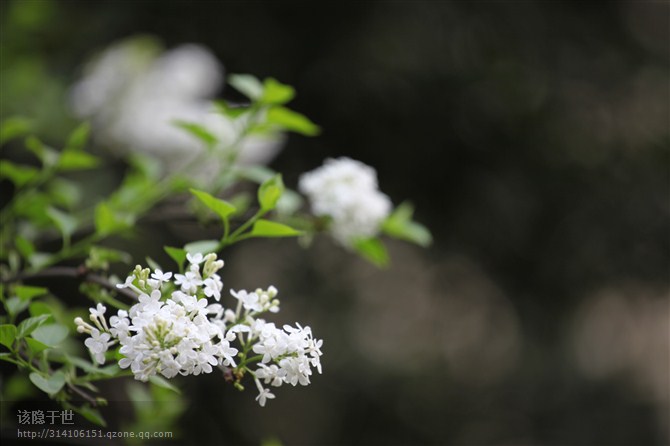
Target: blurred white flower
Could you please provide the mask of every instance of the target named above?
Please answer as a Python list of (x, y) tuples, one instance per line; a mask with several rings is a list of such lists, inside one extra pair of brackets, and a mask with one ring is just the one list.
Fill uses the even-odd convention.
[(378, 234), (382, 222), (388, 216), (392, 209), (392, 204), (388, 196), (378, 190), (377, 178), (375, 170), (361, 162), (345, 157), (335, 159), (327, 159), (324, 165), (312, 171), (305, 173), (300, 177), (299, 188), (309, 199), (313, 213), (318, 216), (329, 216), (332, 220), (330, 229), (335, 239), (343, 245), (348, 246), (357, 239), (372, 237)]
[(164, 52), (156, 41), (147, 37), (136, 37), (124, 40), (108, 48), (86, 66), (83, 77), (73, 87), (71, 93), (71, 108), (78, 118), (91, 120), (96, 138), (111, 150), (126, 152), (135, 151), (160, 159), (168, 171), (176, 171), (205, 152), (204, 143), (175, 125), (176, 121), (195, 123), (207, 129), (218, 141), (212, 156), (193, 165), (193, 174), (201, 178), (211, 178), (218, 172), (230, 151), (237, 151), (236, 162), (242, 164), (266, 164), (281, 150), (282, 139), (280, 134), (246, 136), (239, 141), (242, 120), (233, 120), (217, 112), (212, 101), (223, 85), (223, 67), (207, 49), (199, 45), (185, 44)]

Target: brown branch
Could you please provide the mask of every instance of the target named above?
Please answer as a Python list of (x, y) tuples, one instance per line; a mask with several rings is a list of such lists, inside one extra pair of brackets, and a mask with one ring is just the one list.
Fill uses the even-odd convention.
[(120, 294), (133, 300), (137, 300), (137, 295), (132, 291), (125, 288), (118, 288), (104, 277), (91, 273), (84, 265), (77, 267), (68, 267), (64, 266), (58, 267), (52, 267), (33, 273), (22, 273), (7, 279), (0, 281), (4, 284), (20, 281), (45, 278), (68, 277), (78, 279), (85, 282), (94, 283), (101, 286), (106, 289), (115, 291)]

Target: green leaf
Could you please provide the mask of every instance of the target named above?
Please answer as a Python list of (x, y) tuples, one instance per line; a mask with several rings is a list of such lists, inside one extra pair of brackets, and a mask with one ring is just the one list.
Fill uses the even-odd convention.
[(41, 316), (31, 317), (22, 321), (18, 326), (17, 334), (16, 337), (20, 339), (30, 334), (36, 329), (47, 321), (50, 317), (50, 315), (39, 315)]
[(181, 394), (181, 392), (177, 387), (173, 385), (163, 378), (157, 375), (152, 375), (149, 379), (150, 382), (155, 385), (162, 388), (168, 389), (178, 394)]
[(12, 296), (14, 297), (9, 298), (5, 303), (6, 308), (10, 316), (16, 316), (28, 307), (30, 301), (22, 299), (17, 296)]
[(184, 246), (184, 250), (190, 254), (199, 253), (206, 254), (211, 252), (215, 252), (218, 247), (219, 243), (217, 240), (203, 240), (189, 243)]
[(80, 186), (69, 180), (62, 178), (55, 178), (48, 184), (48, 194), (53, 200), (54, 204), (56, 204), (66, 208), (73, 208), (78, 203), (79, 203), (82, 197), (82, 192)]
[(40, 301), (36, 301), (29, 304), (29, 312), (32, 317), (43, 315), (47, 315), (52, 316), (52, 308), (49, 304)]
[(389, 255), (383, 243), (378, 238), (372, 238), (368, 239), (365, 239), (354, 242), (353, 246), (357, 253), (372, 263), (379, 267), (386, 267), (389, 263)]
[(43, 287), (27, 286), (18, 286), (14, 287), (14, 291), (19, 298), (23, 300), (29, 300), (35, 297), (41, 296), (48, 293), (48, 289)]
[(432, 237), (429, 230), (424, 226), (416, 222), (412, 221), (413, 208), (410, 203), (405, 202), (398, 206), (394, 211), (384, 222), (382, 226), (382, 231), (386, 234), (394, 238), (408, 241), (419, 245), (423, 247), (429, 246), (432, 242)]
[(283, 224), (263, 219), (260, 219), (255, 222), (250, 233), (251, 236), (258, 237), (285, 237), (298, 236), (302, 234), (302, 232), (298, 231), (291, 227)]
[(10, 349), (13, 343), (16, 338), (17, 330), (17, 326), (10, 324), (0, 325), (0, 344), (4, 345)]
[(108, 235), (112, 233), (126, 229), (130, 226), (130, 222), (126, 219), (123, 219), (116, 215), (110, 206), (106, 202), (102, 202), (95, 208), (95, 223), (96, 231), (102, 235)]
[(65, 246), (68, 246), (71, 236), (77, 228), (78, 224), (77, 219), (73, 216), (68, 214), (54, 207), (49, 207), (47, 210), (47, 214), (54, 222), (62, 234)]
[(165, 252), (175, 261), (179, 268), (181, 270), (186, 259), (187, 252), (183, 249), (168, 246), (164, 246)]
[(32, 383), (40, 389), (46, 393), (50, 394), (54, 394), (61, 390), (65, 383), (65, 379), (64, 374), (60, 371), (59, 371), (46, 378), (45, 379), (42, 375), (35, 372), (30, 373), (29, 377)]
[(41, 342), (36, 340), (31, 337), (26, 337), (25, 341), (33, 355), (34, 355), (38, 354), (47, 349), (51, 347)]
[(30, 132), (31, 127), (30, 123), (27, 119), (19, 117), (12, 117), (3, 121), (0, 127), (0, 144), (4, 144), (6, 142), (10, 140), (18, 137), (23, 136)]
[(83, 416), (89, 421), (95, 424), (103, 427), (107, 427), (107, 424), (102, 416), (98, 410), (93, 408), (86, 404), (78, 408), (74, 409)]
[(66, 147), (69, 150), (74, 150), (78, 151), (83, 149), (89, 137), (90, 133), (90, 125), (88, 122), (84, 122), (75, 129), (69, 136), (68, 141)]
[(196, 123), (188, 122), (186, 121), (176, 120), (172, 122), (176, 126), (186, 131), (193, 136), (204, 143), (209, 149), (213, 148), (218, 142), (218, 138), (203, 126)]
[(257, 100), (261, 98), (263, 94), (263, 86), (257, 78), (251, 75), (245, 74), (230, 74), (228, 77), (228, 83), (234, 88), (252, 100)]
[(39, 170), (30, 166), (18, 165), (6, 160), (0, 160), (0, 178), (8, 178), (17, 188), (21, 187), (31, 181), (38, 174)]
[(232, 105), (223, 100), (215, 101), (215, 105), (218, 111), (223, 115), (232, 119), (235, 119), (247, 112), (249, 110), (248, 107)]
[(25, 238), (21, 236), (16, 236), (15, 241), (16, 246), (19, 252), (22, 256), (25, 259), (29, 258), (35, 251), (35, 247), (33, 243)]
[(260, 100), (264, 103), (274, 105), (280, 105), (289, 102), (295, 97), (295, 89), (289, 85), (283, 84), (272, 78), (268, 78), (264, 80), (263, 88), (264, 86), (263, 94)]
[(42, 141), (37, 138), (33, 136), (26, 137), (25, 144), (26, 148), (30, 151), (42, 162), (43, 166), (48, 167), (55, 165), (58, 160), (59, 156), (60, 156), (58, 152), (51, 148), (46, 146)]
[(278, 174), (262, 183), (258, 190), (258, 200), (262, 210), (267, 211), (274, 209), (279, 199), (284, 191), (284, 185), (282, 179), (281, 174)]
[(280, 107), (274, 107), (269, 110), (266, 118), (269, 123), (277, 125), (284, 129), (298, 133), (307, 136), (314, 136), (320, 134), (320, 128), (305, 116), (301, 114), (284, 107), (278, 106)]
[(85, 152), (71, 149), (67, 149), (62, 152), (57, 165), (60, 171), (82, 170), (92, 168), (98, 166), (100, 163), (100, 159)]
[(190, 192), (195, 196), (206, 206), (220, 216), (221, 220), (227, 220), (229, 216), (235, 213), (237, 209), (230, 203), (224, 200), (216, 198), (209, 194), (205, 192), (194, 189), (190, 189)]
[(43, 325), (34, 330), (31, 336), (42, 343), (51, 347), (58, 345), (64, 340), (65, 340), (68, 334), (68, 328), (59, 324), (50, 324), (46, 325)]

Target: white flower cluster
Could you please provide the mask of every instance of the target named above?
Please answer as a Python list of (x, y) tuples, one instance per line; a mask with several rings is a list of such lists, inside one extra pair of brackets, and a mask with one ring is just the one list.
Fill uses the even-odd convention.
[[(227, 150), (240, 136), (242, 121), (230, 119), (216, 112), (212, 100), (221, 88), (223, 81), (223, 69), (214, 56), (204, 47), (188, 43), (164, 52), (156, 41), (148, 37), (135, 37), (119, 42), (103, 52), (86, 66), (84, 77), (72, 87), (71, 104), (76, 117), (93, 121), (96, 138), (112, 149), (135, 150), (161, 159), (169, 170), (179, 169), (206, 150), (200, 141), (174, 125), (175, 121), (193, 122), (201, 125), (219, 139), (218, 152)], [(244, 164), (268, 163), (278, 152), (282, 145), (279, 135), (255, 135), (242, 140), (236, 162)], [(217, 161), (210, 159), (197, 167), (206, 176), (219, 171), (221, 167)]]
[[(310, 327), (284, 325), (283, 330), (257, 316), (266, 312), (277, 313), (279, 309), (278, 290), (273, 287), (252, 292), (231, 290), (232, 296), (238, 300), (236, 310), (224, 308), (220, 303), (210, 303), (208, 297), (220, 301), (223, 283), (217, 273), (223, 266), (223, 261), (217, 259), (215, 254), (187, 254), (188, 268), (183, 275), (145, 269), (138, 266), (120, 287), (133, 289), (138, 295), (139, 302), (131, 307), (129, 311), (120, 310), (107, 321), (105, 317), (106, 307), (101, 304), (89, 309), (92, 325), (79, 318), (75, 319), (78, 332), (91, 335), (84, 343), (97, 363), (104, 364), (106, 351), (119, 342), (119, 353), (124, 356), (119, 362), (120, 368), (129, 368), (137, 380), (145, 381), (158, 373), (169, 379), (179, 375), (195, 375), (212, 372), (215, 366), (230, 373), (239, 380), (246, 371), (251, 374), (259, 390), (257, 401), (262, 406), (275, 395), (263, 387), (261, 381), (276, 386), (286, 383), (308, 385), (313, 367), (322, 372), (320, 361), (322, 341), (313, 339)], [(240, 348), (232, 347), (232, 342), (237, 342)]]
[(388, 196), (379, 191), (375, 169), (361, 162), (345, 157), (335, 159), (327, 159), (322, 166), (312, 171), (305, 173), (300, 177), (299, 190), (309, 198), (312, 211), (316, 216), (329, 216), (332, 220), (330, 229), (335, 239), (345, 246), (350, 246), (355, 240), (374, 236), (378, 234), (382, 222), (388, 216), (392, 209), (392, 204)]

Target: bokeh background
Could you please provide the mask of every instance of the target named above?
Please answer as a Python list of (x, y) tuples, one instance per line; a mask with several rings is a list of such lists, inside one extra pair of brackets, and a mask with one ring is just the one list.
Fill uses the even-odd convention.
[[(0, 104), (1, 117), (19, 114), (34, 119), (44, 140), (60, 141), (76, 122), (67, 109), (67, 89), (81, 73), (83, 62), (111, 42), (140, 33), (156, 36), (169, 48), (186, 42), (208, 46), (230, 72), (274, 77), (297, 88), (298, 96), (291, 105), (324, 128), (318, 139), (292, 136), (272, 164), (294, 188), (300, 173), (317, 167), (325, 157), (351, 156), (377, 168), (381, 188), (397, 204), (409, 198), (417, 207), (416, 218), (431, 229), (436, 240), (428, 251), (401, 243), (389, 243), (393, 266), (380, 271), (322, 238), (306, 251), (290, 240), (247, 242), (226, 253), (225, 287), (278, 286), (283, 297), (283, 318), (307, 322), (324, 341), (324, 372), (307, 388), (279, 389), (277, 399), (261, 410), (248, 392), (240, 394), (217, 376), (185, 380), (187, 408), (177, 423), (184, 444), (255, 444), (272, 437), (287, 445), (667, 445), (670, 441), (669, 331), (670, 51), (670, 8), (668, 2), (323, 2), (120, 1), (19, 0), (2, 2)], [(162, 245), (189, 241), (179, 226), (144, 222), (128, 247), (139, 260), (148, 253), (159, 259)], [(91, 177), (91, 189), (107, 180)]]

